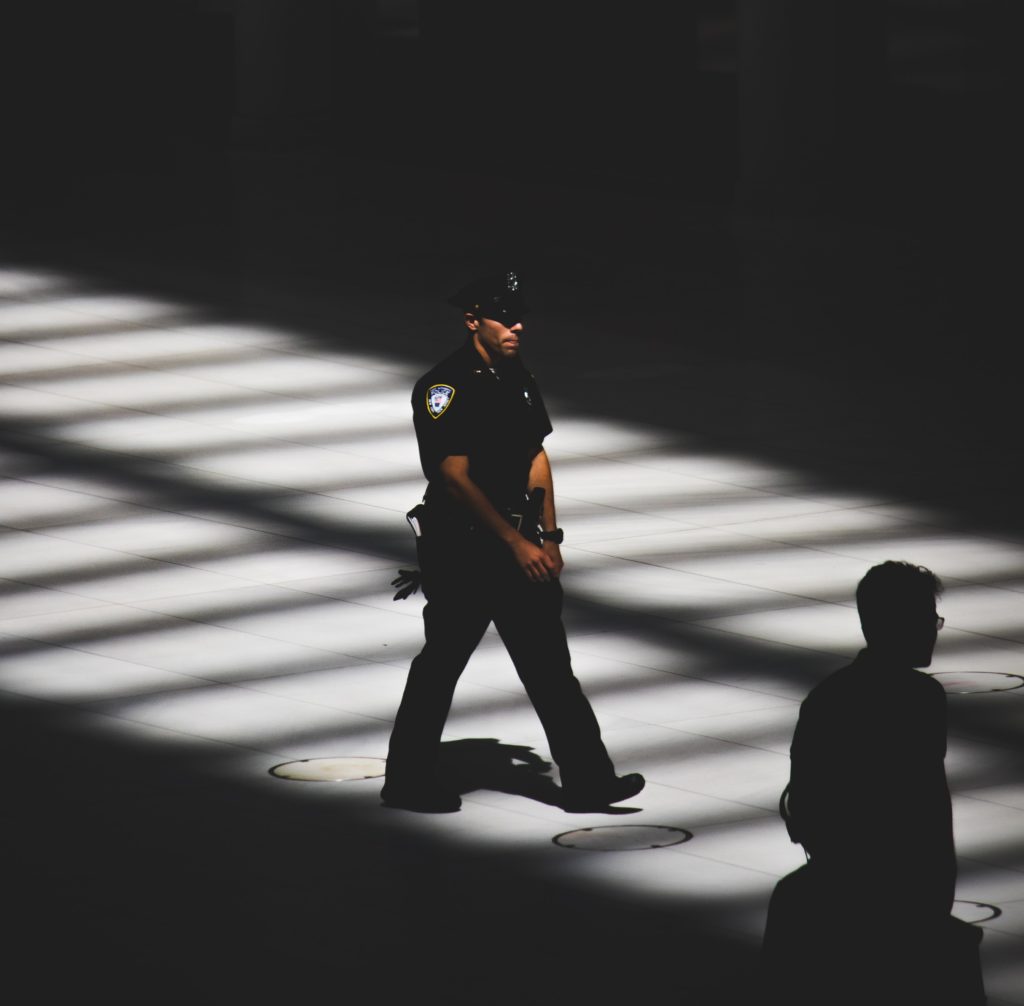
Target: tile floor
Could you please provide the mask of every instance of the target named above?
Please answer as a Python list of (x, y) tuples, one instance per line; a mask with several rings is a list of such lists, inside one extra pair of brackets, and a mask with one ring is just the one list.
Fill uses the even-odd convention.
[[(418, 982), (442, 981), (438, 1002), (530, 1001), (616, 1002), (656, 995), (706, 1002), (758, 1002), (753, 974), (768, 897), (776, 880), (803, 861), (775, 813), (799, 701), (810, 686), (860, 646), (852, 589), (867, 567), (888, 557), (928, 564), (946, 580), (945, 623), (933, 669), (950, 688), (950, 774), (961, 868), (958, 911), (984, 928), (983, 961), (991, 1004), (1024, 1004), (1024, 786), (1020, 742), (1024, 689), (958, 694), (968, 671), (1010, 686), (1024, 673), (1024, 536), (969, 529), (925, 502), (846, 488), (758, 456), (719, 452), (680, 432), (585, 411), (548, 390), (557, 433), (549, 440), (566, 543), (567, 623), (576, 666), (620, 769), (644, 771), (649, 786), (621, 815), (569, 815), (537, 798), (485, 788), (467, 792), (461, 814), (434, 818), (377, 807), (378, 780), (310, 784), (276, 779), (268, 770), (289, 760), (344, 756), (382, 758), (408, 663), (420, 645), (419, 597), (394, 604), (388, 581), (412, 553), (402, 517), (422, 489), (406, 396), (419, 361), (367, 350), (359, 333), (326, 349), (283, 327), (208, 316), (203, 308), (10, 261), (0, 269), (0, 407), (8, 432), (1, 499), (0, 705), (33, 729), (20, 753), (43, 761), (38, 791), (28, 771), (20, 808), (48, 806), (40, 820), (63, 830), (62, 797), (77, 816), (55, 864), (42, 828), (17, 832), (40, 848), (23, 896), (78, 924), (79, 963), (101, 952), (90, 926), (110, 927), (149, 990), (128, 1002), (154, 1001), (160, 973), (192, 995), (205, 972), (238, 982), (214, 964), (222, 924), (244, 934), (225, 959), (258, 975), (264, 956), (287, 962), (275, 977), (296, 989), (317, 968), (385, 1003), (406, 1001), (399, 963), (379, 948), (398, 938), (426, 940)], [(490, 738), (546, 757), (546, 741), (496, 637), (488, 635), (460, 683), (445, 741)], [(692, 838), (660, 849), (605, 851), (560, 848), (551, 839), (567, 831), (625, 825), (681, 829)], [(463, 940), (476, 924), (461, 915), (491, 905), (481, 922), (511, 946), (444, 961), (439, 937), (419, 930), (440, 890), (452, 904), (438, 916)], [(630, 949), (589, 984), (574, 971), (592, 947)], [(113, 819), (140, 844), (122, 860), (110, 846)], [(66, 848), (80, 829), (96, 831), (80, 860)], [(134, 896), (119, 863), (142, 869)], [(179, 864), (154, 885), (154, 860)], [(178, 907), (159, 922), (151, 897)], [(219, 837), (199, 824), (208, 813), (223, 831)], [(623, 928), (592, 944), (610, 919)], [(240, 999), (259, 1000), (256, 977)]]

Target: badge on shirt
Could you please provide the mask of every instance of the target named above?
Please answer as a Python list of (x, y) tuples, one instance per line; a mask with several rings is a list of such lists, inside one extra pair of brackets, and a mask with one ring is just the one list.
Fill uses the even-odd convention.
[(456, 391), (452, 386), (441, 384), (431, 386), (428, 390), (426, 398), (428, 410), (432, 418), (439, 418), (448, 408)]

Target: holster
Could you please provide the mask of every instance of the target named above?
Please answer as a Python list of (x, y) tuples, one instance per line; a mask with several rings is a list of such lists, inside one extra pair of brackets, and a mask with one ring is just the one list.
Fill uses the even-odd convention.
[(523, 514), (510, 513), (509, 518), (514, 527), (525, 537), (534, 544), (540, 546), (542, 542), (540, 535), (542, 528), (542, 522), (545, 491), (544, 487), (535, 487), (526, 494), (523, 507)]
[(417, 540), (423, 537), (424, 531), (426, 525), (427, 507), (422, 501), (406, 513), (406, 518)]

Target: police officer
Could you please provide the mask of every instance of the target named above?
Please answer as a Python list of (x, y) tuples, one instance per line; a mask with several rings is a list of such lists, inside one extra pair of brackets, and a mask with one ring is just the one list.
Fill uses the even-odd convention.
[(515, 272), (474, 281), (448, 301), (463, 310), (467, 340), (416, 382), (411, 401), (421, 462), (428, 484), (423, 508), (419, 508), (417, 548), (426, 603), (424, 610), (425, 646), (413, 661), (391, 736), (382, 801), (387, 806), (430, 812), (456, 811), (462, 805), (458, 794), (444, 788), (435, 775), (440, 740), (458, 678), (490, 623), (494, 623), (544, 728), (552, 756), (559, 766), (565, 810), (600, 810), (638, 793), (646, 782), (637, 772), (617, 778), (591, 707), (573, 673), (561, 615), (562, 531), (556, 527), (551, 470), (542, 442), (552, 428), (534, 378), (519, 359), (524, 303)]

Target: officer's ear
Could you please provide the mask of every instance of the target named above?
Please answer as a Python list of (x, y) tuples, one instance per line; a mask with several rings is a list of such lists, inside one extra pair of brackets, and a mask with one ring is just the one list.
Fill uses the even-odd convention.
[(471, 312), (464, 312), (464, 320), (468, 330), (474, 333), (479, 329), (479, 319)]

